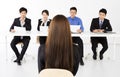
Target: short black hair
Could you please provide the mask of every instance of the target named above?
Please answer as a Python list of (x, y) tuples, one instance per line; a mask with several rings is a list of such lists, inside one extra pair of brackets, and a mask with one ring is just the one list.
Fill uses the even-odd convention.
[(42, 14), (45, 13), (49, 16), (49, 11), (48, 10), (44, 10), (43, 9)]
[(106, 15), (107, 14), (107, 10), (103, 8), (101, 10), (100, 8), (99, 14), (101, 12), (105, 14)]
[(76, 7), (72, 7), (71, 6), (70, 11), (73, 10), (75, 10), (77, 13), (77, 8)]
[(24, 11), (27, 13), (27, 9), (25, 7), (21, 7), (19, 10), (20, 14), (23, 10)]

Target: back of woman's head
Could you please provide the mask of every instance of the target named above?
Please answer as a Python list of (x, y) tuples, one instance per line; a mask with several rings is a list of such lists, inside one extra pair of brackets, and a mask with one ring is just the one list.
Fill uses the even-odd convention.
[(46, 51), (45, 49), (46, 53), (46, 68), (57, 68), (66, 69), (72, 71), (73, 67), (73, 53), (72, 40), (71, 36), (70, 27), (69, 23), (66, 17), (62, 15), (56, 15), (51, 22), (50, 25), (49, 31), (46, 43)]

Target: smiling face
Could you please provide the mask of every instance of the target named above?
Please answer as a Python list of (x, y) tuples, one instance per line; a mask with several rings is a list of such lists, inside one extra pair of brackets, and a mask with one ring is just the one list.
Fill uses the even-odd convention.
[(20, 14), (21, 18), (25, 18), (27, 14), (27, 12), (26, 11), (22, 11)]
[(44, 20), (47, 20), (48, 19), (48, 15), (44, 12), (42, 14)]
[(74, 18), (76, 16), (77, 12), (76, 10), (70, 10), (71, 19), (72, 18)]
[(102, 12), (99, 13), (99, 17), (101, 20), (105, 20), (104, 19), (106, 16), (106, 14)]

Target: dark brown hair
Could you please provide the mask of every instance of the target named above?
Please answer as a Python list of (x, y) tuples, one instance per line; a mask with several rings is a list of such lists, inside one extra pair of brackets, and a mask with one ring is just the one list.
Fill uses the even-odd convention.
[(77, 8), (76, 7), (72, 7), (71, 6), (70, 11), (73, 10), (75, 10), (77, 13)]
[(72, 72), (73, 68), (73, 48), (71, 34), (70, 29), (70, 25), (66, 17), (62, 15), (56, 15), (51, 22), (50, 25), (49, 31), (46, 43), (46, 50), (45, 48), (46, 54), (46, 68), (57, 68), (66, 69)]
[(48, 10), (44, 10), (43, 9), (42, 14), (45, 13), (49, 16), (49, 11)]
[(20, 14), (23, 10), (24, 11), (27, 13), (27, 9), (25, 7), (21, 7), (19, 10)]
[(105, 14), (106, 15), (107, 14), (107, 10), (103, 8), (99, 10), (99, 14), (101, 12)]

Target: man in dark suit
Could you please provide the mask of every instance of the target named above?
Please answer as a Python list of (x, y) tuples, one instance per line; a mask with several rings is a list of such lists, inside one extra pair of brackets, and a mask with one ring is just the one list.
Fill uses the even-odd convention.
[[(38, 20), (38, 23), (37, 30), (40, 31), (40, 26), (49, 26), (51, 21), (51, 19), (48, 19), (49, 13), (49, 11), (47, 10), (43, 10), (42, 13), (43, 18)], [(40, 36), (39, 39), (40, 44), (45, 44), (47, 37), (45, 36)]]
[[(90, 31), (95, 33), (99, 32), (103, 32), (112, 31), (112, 28), (110, 23), (108, 19), (105, 18), (107, 13), (107, 10), (105, 9), (101, 9), (99, 12), (99, 18), (95, 18), (93, 19), (91, 24)], [(102, 44), (103, 47), (101, 51), (100, 52), (99, 57), (101, 61), (103, 59), (103, 55), (108, 48), (107, 38), (105, 37), (91, 37), (92, 48), (93, 54), (93, 59), (96, 60), (97, 59), (97, 55), (96, 48), (98, 47), (98, 43)]]
[[(14, 62), (17, 62), (19, 66), (20, 64), (21, 66), (21, 61), (27, 49), (29, 44), (30, 38), (29, 36), (14, 36), (14, 37), (10, 45), (11, 45), (11, 47), (15, 53), (15, 54), (17, 58)], [(19, 9), (20, 14), (21, 16), (20, 17), (15, 19), (10, 29), (10, 32), (15, 32), (14, 26), (15, 28), (15, 26), (20, 27), (25, 27), (26, 31), (30, 31), (31, 29), (31, 19), (26, 18), (27, 10), (27, 9), (23, 7)], [(21, 53), (20, 54), (16, 46), (19, 42), (20, 44), (22, 41), (23, 45)]]

